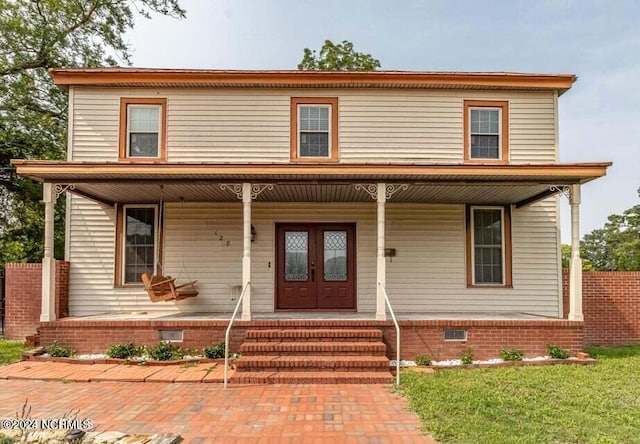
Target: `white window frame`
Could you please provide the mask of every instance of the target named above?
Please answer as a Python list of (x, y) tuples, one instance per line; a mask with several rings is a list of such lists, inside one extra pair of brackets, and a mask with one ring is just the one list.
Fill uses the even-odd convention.
[(120, 259), (121, 261), (121, 277), (122, 285), (137, 285), (141, 283), (139, 281), (131, 282), (126, 282), (126, 245), (127, 223), (127, 209), (134, 208), (154, 208), (154, 255), (153, 274), (157, 274), (157, 267), (159, 251), (158, 252), (159, 242), (159, 235), (158, 231), (159, 225), (159, 213), (157, 204), (126, 204), (122, 206), (122, 227)]
[[(471, 254), (470, 254), (472, 277), (472, 282), (474, 286), (490, 286), (488, 287), (502, 286), (506, 286), (506, 258), (505, 219), (505, 211), (504, 207), (498, 206), (470, 206), (470, 225), (471, 223), (470, 231), (471, 235), (470, 244)], [(502, 279), (500, 283), (480, 283), (476, 282), (475, 269), (475, 210), (500, 210), (501, 224), (501, 246), (502, 268)]]
[[(131, 103), (126, 105), (127, 109), (126, 110), (127, 115), (126, 126), (126, 157), (134, 159), (157, 159), (161, 157), (162, 148), (161, 143), (163, 135), (162, 132), (162, 123), (163, 105), (157, 104), (141, 104)], [(130, 141), (131, 125), (131, 110), (135, 108), (153, 108), (158, 110), (158, 129), (157, 133), (158, 137), (157, 146), (157, 152), (156, 156), (132, 156), (131, 153)], [(151, 134), (156, 134), (156, 132), (138, 132), (136, 133)]]
[[(328, 159), (332, 158), (332, 130), (333, 132), (332, 123), (332, 117), (333, 107), (331, 104), (317, 103), (305, 103), (301, 104), (297, 104), (297, 159)], [(301, 115), (300, 111), (302, 107), (324, 108), (328, 109), (328, 129), (327, 133), (328, 137), (328, 145), (327, 156), (302, 156), (301, 153), (301, 138), (300, 140), (301, 133), (309, 131), (301, 131)]]
[[(479, 160), (502, 161), (503, 152), (503, 130), (502, 126), (503, 118), (502, 114), (503, 112), (503, 108), (494, 106), (469, 106), (468, 109), (469, 114), (468, 116), (468, 125), (469, 131), (468, 138), (469, 160)], [(472, 157), (472, 146), (471, 142), (473, 133), (471, 129), (472, 123), (471, 116), (472, 110), (498, 110), (498, 152), (499, 156), (497, 158), (485, 157)], [(478, 133), (474, 135), (496, 135), (492, 133)]]

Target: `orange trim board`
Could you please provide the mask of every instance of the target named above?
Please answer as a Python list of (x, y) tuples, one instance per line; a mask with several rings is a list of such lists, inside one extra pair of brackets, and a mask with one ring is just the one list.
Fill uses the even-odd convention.
[(14, 159), (10, 162), (16, 167), (18, 174), (38, 177), (53, 176), (57, 174), (74, 175), (78, 177), (94, 177), (100, 174), (107, 174), (117, 176), (121, 174), (160, 175), (219, 175), (238, 176), (249, 175), (261, 177), (267, 177), (275, 175), (324, 175), (328, 176), (343, 175), (357, 176), (384, 175), (451, 175), (464, 176), (491, 175), (515, 177), (521, 176), (540, 175), (578, 177), (603, 177), (612, 162), (561, 164), (491, 165), (474, 164), (466, 165), (407, 165), (385, 164), (378, 165), (370, 164), (334, 164), (330, 165), (316, 164), (183, 164), (153, 163), (104, 163), (18, 160)]
[(85, 69), (51, 69), (49, 73), (55, 84), (62, 86), (79, 85), (120, 85), (124, 83), (133, 85), (182, 84), (191, 86), (220, 84), (225, 86), (236, 85), (240, 87), (250, 85), (255, 87), (266, 86), (279, 86), (287, 87), (292, 85), (309, 86), (334, 86), (342, 84), (356, 86), (380, 87), (407, 86), (470, 86), (494, 88), (523, 88), (557, 90), (568, 90), (578, 77), (571, 74), (548, 74), (485, 72), (412, 72), (404, 71), (332, 72), (310, 71), (240, 71), (218, 70), (189, 70), (122, 68), (87, 68)]

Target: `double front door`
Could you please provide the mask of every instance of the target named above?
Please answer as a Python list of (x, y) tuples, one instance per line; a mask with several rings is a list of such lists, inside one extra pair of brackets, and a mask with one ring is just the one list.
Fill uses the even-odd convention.
[(276, 309), (321, 310), (330, 310), (341, 309), (352, 310), (356, 309), (355, 242), (355, 224), (278, 224), (276, 228), (277, 235), (276, 296)]

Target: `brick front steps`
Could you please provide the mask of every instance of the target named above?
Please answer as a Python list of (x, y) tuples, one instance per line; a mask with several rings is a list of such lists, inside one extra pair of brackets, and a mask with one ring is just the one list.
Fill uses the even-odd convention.
[(390, 370), (382, 331), (378, 329), (310, 328), (286, 329), (260, 329), (247, 330), (244, 341), (240, 348), (242, 357), (236, 361), (236, 371), (230, 382), (249, 384), (292, 383), (317, 383), (321, 384), (342, 383), (354, 383), (389, 384), (393, 379)]

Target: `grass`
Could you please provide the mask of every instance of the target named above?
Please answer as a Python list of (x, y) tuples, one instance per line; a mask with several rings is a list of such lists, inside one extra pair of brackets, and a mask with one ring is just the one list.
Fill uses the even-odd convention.
[(21, 354), (25, 347), (23, 342), (19, 341), (11, 341), (0, 338), (0, 364), (7, 364), (19, 361), (21, 358)]
[(587, 353), (601, 361), (597, 365), (587, 366), (580, 365), (462, 370), (444, 370), (429, 374), (406, 371), (402, 373), (402, 394), (408, 398), (410, 407), (419, 415), (425, 432), (444, 443), (590, 443), (599, 444), (622, 443), (640, 443), (640, 345), (624, 347), (587, 349)]

